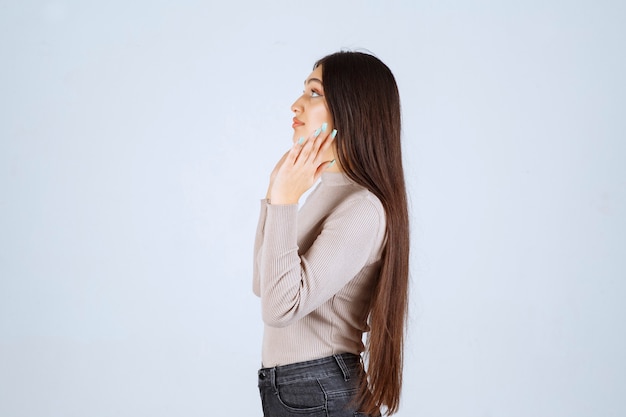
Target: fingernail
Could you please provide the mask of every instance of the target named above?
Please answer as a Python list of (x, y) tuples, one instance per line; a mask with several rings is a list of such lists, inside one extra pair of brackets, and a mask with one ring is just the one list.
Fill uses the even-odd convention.
[(328, 123), (324, 122), (321, 127), (321, 131), (324, 132), (327, 130), (327, 124)]
[(321, 132), (321, 128), (318, 128), (314, 133), (314, 137), (318, 137), (319, 136)]
[(329, 167), (330, 167), (334, 165), (335, 163), (335, 159), (334, 159), (330, 162)]
[(333, 129), (330, 136), (331, 136), (332, 139), (334, 139), (337, 133), (337, 130), (335, 129)]
[(300, 137), (298, 141), (298, 144), (302, 144), (303, 143), (305, 139), (304, 137)]

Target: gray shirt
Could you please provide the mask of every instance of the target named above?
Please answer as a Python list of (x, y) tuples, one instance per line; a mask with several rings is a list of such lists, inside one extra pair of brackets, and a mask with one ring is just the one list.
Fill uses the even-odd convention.
[(378, 276), (385, 237), (385, 214), (381, 203), (371, 192), (353, 182), (342, 173), (324, 173), (318, 186), (313, 190), (300, 210), (297, 205), (273, 205), (262, 199), (254, 249), (253, 292), (261, 298), (262, 316), (265, 324), (262, 353), (263, 367), (270, 367), (315, 359), (339, 353), (361, 353), (364, 348), (362, 336), (368, 329), (367, 320), (373, 291)]

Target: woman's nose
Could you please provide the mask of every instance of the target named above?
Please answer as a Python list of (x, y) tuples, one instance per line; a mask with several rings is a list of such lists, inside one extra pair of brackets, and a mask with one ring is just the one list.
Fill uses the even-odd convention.
[(301, 98), (300, 96), (291, 106), (291, 111), (295, 113), (301, 113), (303, 109), (301, 102)]

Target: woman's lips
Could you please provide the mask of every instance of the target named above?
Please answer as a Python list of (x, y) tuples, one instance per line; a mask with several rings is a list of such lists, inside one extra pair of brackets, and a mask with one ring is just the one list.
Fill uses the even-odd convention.
[(296, 118), (293, 118), (293, 121), (292, 128), (294, 128), (294, 129), (300, 126), (304, 125), (305, 124)]

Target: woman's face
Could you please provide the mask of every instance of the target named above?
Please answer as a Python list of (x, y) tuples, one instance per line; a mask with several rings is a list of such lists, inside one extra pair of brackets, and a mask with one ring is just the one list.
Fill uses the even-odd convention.
[(292, 126), (294, 130), (293, 141), (297, 141), (302, 137), (307, 138), (317, 129), (321, 127), (323, 123), (327, 123), (327, 132), (331, 132), (334, 127), (332, 122), (332, 118), (326, 103), (323, 86), (322, 73), (321, 65), (316, 68), (313, 71), (305, 81), (303, 94), (292, 104), (291, 109), (295, 115)]

